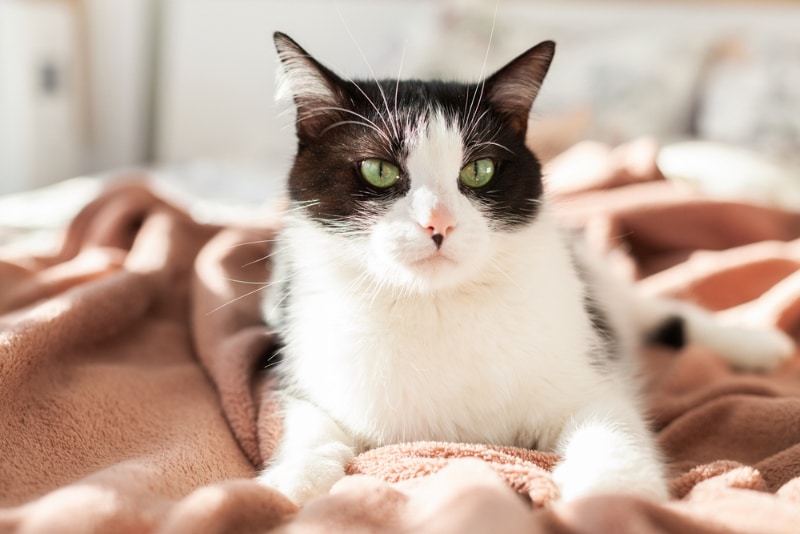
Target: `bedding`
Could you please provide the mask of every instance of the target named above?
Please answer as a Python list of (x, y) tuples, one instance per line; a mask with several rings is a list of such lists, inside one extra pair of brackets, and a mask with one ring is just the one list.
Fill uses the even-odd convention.
[[(483, 445), (427, 442), (394, 445), (363, 453), (348, 465), (348, 474), (330, 493), (299, 510), (279, 493), (257, 484), (252, 478), (272, 453), (280, 434), (280, 421), (270, 389), (275, 339), (260, 320), (258, 305), (278, 220), (274, 209), (244, 224), (200, 222), (189, 215), (185, 199), (154, 188), (146, 175), (114, 179), (68, 223), (56, 253), (22, 253), (8, 245), (0, 250), (0, 532), (9, 532), (667, 532), (684, 533), (795, 532), (800, 521), (800, 357), (764, 375), (738, 373), (707, 349), (691, 345), (679, 351), (656, 346), (643, 349), (644, 396), (670, 471), (672, 500), (660, 504), (625, 496), (597, 496), (569, 503), (560, 503), (548, 472), (557, 458), (549, 453)], [(721, 320), (755, 325), (775, 324), (796, 337), (800, 328), (800, 213), (739, 201), (715, 200), (683, 184), (666, 181), (656, 162), (657, 149), (650, 143), (637, 142), (615, 148), (583, 144), (566, 152), (548, 164), (548, 182), (566, 225), (584, 233), (590, 243), (645, 292), (693, 301), (717, 312)]]

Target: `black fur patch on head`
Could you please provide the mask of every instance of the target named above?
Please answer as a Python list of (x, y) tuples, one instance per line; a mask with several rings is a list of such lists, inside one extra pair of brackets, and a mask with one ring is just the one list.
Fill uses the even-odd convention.
[[(345, 81), (319, 63), (285, 35), (276, 33), (275, 42), (289, 80), (298, 113), (298, 151), (289, 179), (289, 194), (292, 201), (304, 207), (313, 219), (334, 230), (364, 228), (410, 190), (410, 178), (404, 169), (409, 131), (423, 124), (436, 112), (462, 131), (468, 158), (462, 164), (488, 157), (495, 163), (495, 176), (485, 187), (474, 189), (459, 185), (463, 194), (473, 199), (499, 228), (514, 228), (535, 218), (542, 193), (541, 166), (525, 143), (528, 113), (552, 58), (554, 44), (545, 42), (531, 49), (479, 84), (413, 80)], [(401, 170), (401, 179), (394, 185), (384, 189), (373, 186), (360, 176), (359, 163), (368, 157), (390, 161)]]
[[(298, 130), (298, 149), (294, 165), (289, 175), (288, 190), (291, 200), (307, 207), (308, 214), (315, 220), (332, 228), (341, 228), (344, 222), (349, 227), (368, 226), (371, 217), (379, 214), (389, 207), (393, 200), (406, 194), (410, 186), (408, 177), (403, 175), (398, 183), (391, 187), (382, 189), (369, 184), (360, 174), (359, 163), (365, 159), (376, 158), (394, 163), (403, 171), (402, 163), (405, 157), (403, 140), (384, 129), (382, 123), (380, 135), (374, 129), (382, 120), (354, 84), (348, 84), (344, 88), (347, 93), (347, 108), (351, 113), (333, 111), (317, 121), (321, 126), (317, 131)], [(367, 91), (370, 84), (358, 84)]]
[[(495, 173), (493, 178), (486, 186), (479, 188), (470, 188), (459, 181), (459, 188), (462, 193), (478, 202), (487, 214), (499, 227), (509, 229), (526, 224), (536, 217), (543, 192), (541, 166), (538, 160), (525, 143), (526, 130), (519, 131), (510, 124), (508, 117), (490, 102), (483, 101), (473, 115), (481, 119), (477, 121), (468, 115), (461, 117), (460, 126), (465, 135), (466, 156), (464, 164), (487, 157), (495, 163)], [(480, 91), (480, 86), (466, 86), (467, 96)]]

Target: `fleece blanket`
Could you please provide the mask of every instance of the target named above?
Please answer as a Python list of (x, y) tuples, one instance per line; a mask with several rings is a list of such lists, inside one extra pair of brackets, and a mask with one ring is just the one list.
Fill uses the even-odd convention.
[[(453, 443), (406, 443), (370, 451), (356, 458), (331, 492), (299, 510), (279, 493), (254, 483), (253, 477), (270, 456), (280, 435), (280, 419), (270, 392), (273, 339), (257, 313), (260, 291), (269, 275), (269, 256), (278, 220), (270, 215), (255, 228), (209, 226), (193, 221), (182, 207), (154, 193), (143, 180), (120, 180), (89, 205), (70, 223), (58, 253), (36, 257), (0, 250), (0, 532), (481, 532), (615, 532), (658, 533), (797, 532), (800, 527), (800, 357), (765, 375), (737, 373), (708, 349), (691, 345), (683, 349), (649, 348), (643, 351), (645, 389), (652, 422), (670, 469), (672, 499), (659, 504), (617, 495), (598, 496), (562, 504), (548, 472), (558, 459), (553, 454), (496, 446)], [(774, 324), (795, 336), (800, 326), (800, 214), (744, 203), (716, 201), (664, 180), (655, 164), (655, 148), (639, 143), (613, 149), (596, 145), (575, 147), (548, 166), (548, 184), (566, 225), (584, 231), (592, 246), (607, 253), (615, 269), (636, 280), (643, 291), (694, 301), (718, 313), (721, 319), (756, 325)]]

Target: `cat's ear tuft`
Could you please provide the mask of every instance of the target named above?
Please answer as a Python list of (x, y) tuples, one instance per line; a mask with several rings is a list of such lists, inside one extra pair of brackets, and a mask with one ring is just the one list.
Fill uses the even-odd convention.
[(287, 35), (280, 32), (275, 32), (273, 38), (280, 62), (279, 85), (276, 97), (280, 100), (290, 95), (297, 110), (297, 122), (298, 134), (312, 134), (319, 131), (334, 113), (331, 108), (340, 107), (344, 97), (342, 89), (344, 83), (337, 75), (316, 60)]
[(486, 80), (486, 94), (489, 100), (498, 110), (509, 118), (511, 127), (523, 135), (527, 129), (528, 118), (531, 108), (552, 61), (555, 51), (555, 43), (551, 41), (544, 41), (533, 47), (510, 62)]

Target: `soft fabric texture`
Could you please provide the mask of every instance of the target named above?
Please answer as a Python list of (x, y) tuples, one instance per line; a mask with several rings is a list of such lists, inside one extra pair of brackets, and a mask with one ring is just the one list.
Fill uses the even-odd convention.
[[(620, 496), (598, 496), (563, 505), (547, 471), (557, 459), (553, 455), (510, 448), (440, 443), (401, 444), (370, 451), (356, 458), (331, 493), (298, 510), (278, 493), (257, 484), (252, 478), (273, 451), (280, 434), (280, 420), (269, 390), (272, 338), (259, 319), (258, 305), (277, 219), (267, 213), (261, 229), (203, 226), (135, 180), (117, 183), (75, 218), (58, 253), (46, 258), (0, 253), (0, 532), (444, 532), (795, 532), (800, 521), (800, 361), (797, 357), (769, 375), (738, 374), (707, 349), (691, 346), (679, 351), (651, 347), (643, 354), (647, 401), (658, 438), (671, 469), (672, 501), (658, 504)], [(777, 325), (796, 337), (800, 326), (800, 215), (755, 205), (710, 200), (664, 180), (654, 163), (655, 148), (642, 142), (615, 148), (581, 144), (553, 161), (548, 169), (550, 189), (568, 226), (585, 229), (591, 245), (607, 253), (617, 269), (638, 280), (642, 290), (697, 302), (720, 312), (720, 319)], [(575, 167), (589, 158), (595, 162), (591, 176)]]

